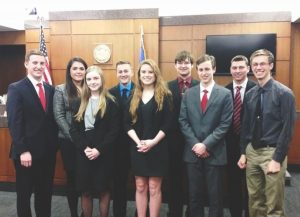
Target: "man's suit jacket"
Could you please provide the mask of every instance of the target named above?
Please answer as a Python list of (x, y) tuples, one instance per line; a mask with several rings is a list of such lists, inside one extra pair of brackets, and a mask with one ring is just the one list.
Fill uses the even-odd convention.
[(126, 109), (128, 109), (128, 105), (130, 102), (131, 97), (133, 93), (134, 87), (135, 86), (134, 83), (132, 83), (130, 91), (127, 102), (123, 102), (122, 97), (120, 91), (120, 84), (117, 85), (111, 88), (109, 91), (116, 99), (117, 104), (118, 103), (120, 111), (120, 122), (121, 128), (119, 132), (119, 135), (116, 146), (118, 147), (117, 152), (121, 154), (124, 151), (128, 152), (128, 156), (129, 154), (129, 145), (130, 141), (129, 137), (125, 131), (123, 125), (123, 120), (124, 112), (127, 112)]
[[(239, 159), (240, 155), (240, 147), (239, 145), (240, 135), (238, 135), (234, 132), (233, 127), (233, 119), (229, 130), (227, 134), (226, 135), (226, 139), (228, 158), (228, 163), (231, 162), (235, 167), (238, 159)], [(256, 85), (257, 84), (253, 81), (249, 79), (246, 85), (245, 95), (246, 93), (246, 92)], [(233, 82), (231, 82), (225, 87), (231, 91), (232, 98), (234, 101), (234, 93), (233, 86)], [(240, 118), (241, 122), (243, 118), (243, 109), (241, 109), (241, 111), (240, 115), (241, 119)]]
[[(170, 138), (171, 141), (177, 141), (178, 138), (182, 138), (182, 136), (178, 119), (179, 116), (181, 103), (182, 97), (177, 79), (168, 82), (168, 86), (170, 90), (172, 92), (173, 108), (173, 112), (172, 110), (173, 116), (172, 130), (170, 132), (171, 135), (172, 133), (172, 138)], [(198, 80), (197, 80), (192, 79), (191, 86), (192, 87), (200, 83), (199, 82)], [(171, 143), (172, 144), (174, 142), (171, 142)]]
[(47, 103), (46, 108), (46, 112), (44, 111), (38, 95), (30, 80), (26, 77), (20, 81), (10, 84), (8, 88), (7, 106), (8, 120), (8, 125), (12, 139), (12, 144), (10, 153), (10, 157), (14, 159), (19, 159), (20, 154), (27, 151), (31, 153), (33, 159), (39, 159), (50, 154), (55, 154), (57, 147), (57, 126), (54, 119), (53, 112), (53, 102), (54, 88), (46, 83), (43, 83)]
[(229, 90), (216, 84), (215, 84), (210, 95), (205, 112), (202, 113), (200, 97), (200, 84), (187, 90), (183, 97), (180, 111), (179, 120), (182, 132), (185, 138), (184, 156), (183, 157), (185, 162), (194, 163), (201, 159), (191, 150), (196, 143), (204, 143), (211, 156), (205, 159), (205, 162), (211, 165), (223, 165), (227, 162), (225, 141), (225, 136), (230, 126), (232, 118), (233, 106), (232, 98)]

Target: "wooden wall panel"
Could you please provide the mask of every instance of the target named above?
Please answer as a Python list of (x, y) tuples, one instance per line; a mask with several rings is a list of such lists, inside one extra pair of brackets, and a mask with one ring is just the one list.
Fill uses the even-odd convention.
[(289, 66), (290, 62), (288, 61), (277, 61), (276, 64), (276, 71), (277, 71), (275, 76), (274, 77), (279, 81), (287, 86), (290, 86), (290, 77), (289, 79), (290, 68)]
[(298, 118), (296, 122), (294, 134), (293, 138), (291, 142), (288, 154), (288, 162), (291, 164), (296, 164), (300, 165), (300, 147), (299, 143), (300, 139), (300, 119)]
[(54, 22), (50, 22), (50, 33), (51, 35), (64, 34), (71, 34), (71, 21), (52, 21)]
[[(105, 70), (104, 73), (105, 84), (106, 88), (110, 88), (118, 84), (118, 81), (116, 77), (116, 73), (115, 69), (111, 70)], [(102, 68), (101, 65), (100, 67)]]
[(15, 181), (15, 172), (13, 162), (9, 157), (9, 153), (11, 145), (11, 139), (8, 128), (0, 128), (0, 139), (1, 143), (0, 148), (0, 181), (3, 182), (10, 182)]
[(56, 35), (58, 36), (51, 36), (51, 51), (53, 51), (50, 56), (50, 61), (52, 70), (53, 69), (65, 69), (67, 63), (71, 57), (71, 48), (72, 50), (71, 43), (71, 37), (69, 36), (60, 36)]
[(129, 20), (125, 19), (123, 20), (83, 20), (73, 21), (71, 22), (72, 34), (125, 34), (132, 33), (134, 30), (134, 23), (132, 19)]
[(192, 54), (194, 58), (195, 63), (196, 61), (201, 55), (205, 54), (206, 48), (206, 41), (204, 40), (194, 40), (192, 46)]
[(266, 22), (264, 23), (245, 23), (241, 24), (241, 32), (238, 33), (241, 34), (246, 34), (265, 33), (276, 33), (277, 35), (277, 37), (290, 37), (291, 31), (291, 23), (289, 22)]
[(168, 26), (160, 27), (160, 39), (161, 41), (166, 40), (188, 40), (192, 38), (193, 29), (194, 28), (190, 25), (186, 26)]
[[(40, 29), (27, 29), (25, 32), (25, 37), (26, 43), (34, 42), (38, 42), (39, 44), (40, 38)], [(43, 32), (44, 32), (45, 42), (50, 42), (50, 29), (45, 29), (44, 27)]]
[(276, 60), (290, 60), (290, 46), (291, 42), (290, 37), (278, 38), (277, 36), (276, 53)]
[(24, 45), (25, 43), (25, 31), (17, 31), (12, 32), (0, 32), (0, 45)]
[[(300, 23), (298, 23), (292, 25), (292, 38), (291, 45), (292, 43), (291, 50), (291, 78), (292, 88), (294, 91), (294, 92), (296, 99), (296, 106), (299, 113), (300, 111), (300, 64)], [(299, 152), (298, 151), (300, 157), (300, 150)], [(300, 139), (298, 139), (298, 141), (299, 143)]]
[(210, 25), (194, 25), (193, 28), (193, 39), (202, 39), (206, 40), (206, 36), (209, 35), (222, 35), (233, 34), (237, 34), (241, 32), (241, 24), (212, 24)]
[[(53, 85), (55, 85), (55, 86), (60, 84), (65, 83), (65, 76), (66, 70), (62, 70), (52, 69), (51, 71), (52, 73)], [(66, 64), (67, 66), (67, 63)]]
[(107, 43), (112, 44), (112, 64), (100, 64), (103, 69), (114, 69), (117, 61), (122, 60), (127, 60), (133, 63), (134, 61), (134, 39), (133, 35), (126, 34), (122, 35), (72, 35), (72, 56), (80, 56), (85, 59), (88, 65), (94, 64), (98, 64), (93, 57), (93, 50), (98, 44)]
[(141, 25), (143, 26), (144, 34), (152, 33), (156, 33), (159, 34), (159, 20), (157, 19), (134, 19), (134, 33), (136, 33), (140, 34), (140, 29)]
[(182, 50), (186, 50), (191, 52), (192, 48), (192, 42), (187, 40), (183, 41), (183, 40), (181, 41), (160, 41), (160, 62), (174, 62), (175, 55), (180, 51)]

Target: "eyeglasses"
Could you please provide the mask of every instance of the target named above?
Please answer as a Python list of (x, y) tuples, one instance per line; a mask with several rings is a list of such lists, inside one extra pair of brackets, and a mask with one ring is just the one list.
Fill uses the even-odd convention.
[(270, 64), (271, 63), (263, 62), (258, 63), (254, 62), (256, 63), (251, 64), (251, 66), (257, 68), (255, 67), (261, 66), (259, 67), (264, 67)]

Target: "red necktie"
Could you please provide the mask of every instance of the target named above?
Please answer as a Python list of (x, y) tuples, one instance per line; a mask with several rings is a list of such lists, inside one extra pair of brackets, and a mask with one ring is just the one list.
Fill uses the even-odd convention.
[(240, 118), (242, 103), (240, 91), (242, 87), (243, 86), (236, 86), (236, 92), (234, 100), (233, 120), (233, 129), (236, 134), (239, 134), (241, 129), (241, 116)]
[(46, 110), (46, 99), (44, 90), (42, 86), (42, 83), (38, 83), (37, 85), (39, 89), (39, 92), (38, 92), (41, 103), (44, 110), (45, 112)]
[(204, 113), (206, 108), (206, 106), (208, 99), (207, 95), (208, 91), (206, 90), (207, 89), (203, 90), (204, 94), (202, 98), (201, 103), (202, 112)]

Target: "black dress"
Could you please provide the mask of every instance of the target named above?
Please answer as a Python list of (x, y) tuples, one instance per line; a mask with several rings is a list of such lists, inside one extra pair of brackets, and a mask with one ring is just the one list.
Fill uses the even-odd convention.
[[(152, 99), (145, 104), (141, 101), (137, 110), (137, 122), (130, 127), (129, 128), (127, 122), (127, 130), (134, 129), (141, 140), (153, 139), (161, 129), (166, 135), (170, 127), (171, 120), (170, 111), (170, 103), (165, 100), (164, 105), (162, 111), (157, 111), (157, 105), (153, 96)], [(136, 142), (131, 141), (130, 153), (131, 151), (131, 162), (133, 174), (136, 176), (148, 176), (161, 177), (166, 175), (168, 166), (168, 152), (167, 141), (164, 137), (161, 141), (147, 152), (143, 153), (137, 151)]]

